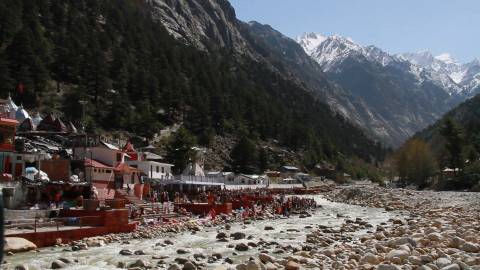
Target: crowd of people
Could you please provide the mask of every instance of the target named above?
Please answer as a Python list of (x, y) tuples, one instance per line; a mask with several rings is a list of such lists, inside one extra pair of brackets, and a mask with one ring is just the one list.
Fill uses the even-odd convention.
[[(150, 202), (152, 206), (153, 214), (168, 214), (172, 203), (177, 205), (195, 203), (219, 204), (232, 203), (236, 218), (243, 219), (250, 217), (258, 217), (267, 213), (277, 215), (289, 216), (293, 212), (307, 210), (311, 208), (315, 208), (317, 205), (315, 200), (307, 197), (290, 196), (282, 192), (276, 192), (266, 189), (244, 189), (232, 190), (214, 188), (210, 189), (196, 190), (186, 192), (178, 192), (180, 191), (171, 192), (156, 190), (152, 190), (149, 197)], [(131, 211), (131, 218), (137, 218), (142, 217), (145, 213), (145, 209), (132, 206)], [(176, 211), (183, 215), (189, 214), (184, 208), (178, 207)], [(207, 216), (213, 219), (216, 215), (214, 208)], [(161, 211), (159, 205), (163, 206)]]

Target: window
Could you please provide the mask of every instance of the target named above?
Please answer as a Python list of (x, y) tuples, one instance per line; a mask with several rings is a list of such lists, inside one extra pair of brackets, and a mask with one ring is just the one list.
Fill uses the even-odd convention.
[(110, 174), (111, 172), (111, 170), (106, 170), (106, 173)]
[(165, 174), (165, 168), (163, 166), (161, 170), (163, 174), (164, 172)]
[(16, 159), (17, 161), (21, 161), (22, 160), (22, 156), (17, 156)]
[(156, 166), (156, 172), (159, 173), (159, 166)]
[(121, 162), (122, 160), (122, 153), (117, 153), (116, 156), (117, 162)]
[(96, 167), (93, 171), (96, 173), (97, 171)]

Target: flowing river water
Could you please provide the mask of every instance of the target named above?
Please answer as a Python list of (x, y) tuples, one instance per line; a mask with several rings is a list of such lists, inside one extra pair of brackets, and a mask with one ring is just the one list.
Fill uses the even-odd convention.
[[(168, 235), (164, 238), (150, 239), (130, 239), (129, 244), (115, 243), (100, 247), (91, 248), (74, 252), (66, 251), (62, 248), (44, 248), (36, 252), (22, 253), (7, 257), (7, 269), (11, 269), (20, 264), (26, 265), (31, 269), (49, 269), (52, 262), (59, 258), (66, 258), (72, 260), (78, 260), (78, 263), (68, 265), (67, 269), (76, 270), (117, 269), (118, 262), (131, 262), (142, 259), (156, 265), (158, 260), (154, 260), (151, 256), (168, 256), (165, 260), (167, 266), (179, 257), (193, 259), (193, 254), (202, 254), (207, 257), (219, 252), (224, 258), (229, 257), (236, 264), (244, 262), (250, 257), (256, 257), (260, 251), (256, 248), (252, 248), (247, 251), (240, 252), (226, 246), (239, 243), (256, 242), (262, 239), (268, 242), (274, 241), (282, 245), (298, 246), (305, 242), (307, 234), (313, 230), (319, 225), (323, 225), (334, 228), (339, 227), (346, 218), (353, 219), (359, 217), (375, 226), (389, 219), (403, 215), (398, 212), (387, 212), (383, 209), (371, 208), (331, 202), (319, 196), (305, 196), (314, 198), (321, 207), (312, 212), (312, 217), (299, 218), (298, 215), (285, 219), (255, 221), (248, 225), (240, 224), (232, 224), (230, 233), (239, 232), (244, 232), (247, 236), (252, 235), (253, 239), (231, 240), (227, 243), (217, 241), (216, 236), (223, 229), (218, 227), (206, 227), (195, 234), (188, 232)], [(119, 250), (128, 249), (133, 251), (140, 250), (144, 251), (147, 255), (119, 256)], [(162, 243), (166, 239), (170, 240), (175, 244), (162, 247), (155, 244)], [(188, 254), (180, 255), (176, 253), (178, 249), (189, 250)], [(215, 265), (221, 264), (223, 260), (208, 265), (207, 269), (211, 269)], [(286, 254), (269, 254), (278, 257), (284, 257)], [(265, 226), (272, 226), (274, 230), (264, 230)]]

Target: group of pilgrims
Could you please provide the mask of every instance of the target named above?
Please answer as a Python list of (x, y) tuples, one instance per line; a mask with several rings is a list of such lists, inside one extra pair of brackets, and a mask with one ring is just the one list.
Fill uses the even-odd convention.
[[(211, 204), (218, 204), (231, 203), (237, 206), (233, 212), (236, 219), (242, 219), (262, 217), (266, 215), (286, 216), (287, 217), (294, 213), (306, 211), (317, 207), (317, 203), (313, 198), (290, 195), (283, 193), (275, 193), (267, 189), (241, 189), (237, 190), (217, 189), (199, 191), (190, 193), (178, 192), (154, 191), (150, 196), (150, 203), (157, 206), (154, 211), (158, 214), (170, 214), (172, 204), (206, 203)], [(146, 210), (141, 207), (131, 209), (131, 218), (141, 218)], [(213, 208), (207, 215), (206, 213), (206, 218), (216, 219), (217, 214)], [(176, 211), (183, 215), (190, 215), (185, 209), (180, 207)], [(163, 206), (161, 210), (159, 206)]]

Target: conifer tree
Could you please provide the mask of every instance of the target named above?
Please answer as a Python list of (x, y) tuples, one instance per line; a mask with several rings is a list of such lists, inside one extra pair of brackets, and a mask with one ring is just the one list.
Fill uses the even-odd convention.
[(462, 127), (454, 120), (451, 118), (447, 118), (442, 128), (441, 133), (444, 138), (445, 138), (446, 142), (445, 146), (448, 152), (449, 164), (450, 167), (455, 170), (457, 169), (463, 169), (465, 160), (464, 159), (464, 135)]

